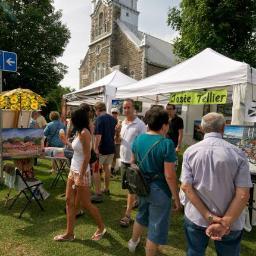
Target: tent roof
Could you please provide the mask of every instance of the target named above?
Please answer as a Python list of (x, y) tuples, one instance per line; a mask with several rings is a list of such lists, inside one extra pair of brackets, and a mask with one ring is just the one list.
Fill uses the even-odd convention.
[(213, 88), (245, 83), (249, 83), (256, 84), (256, 70), (252, 68), (246, 63), (235, 61), (209, 48), (208, 48), (193, 57), (175, 66), (164, 71), (133, 84), (122, 88), (118, 88), (116, 95), (116, 98), (147, 96), (159, 95), (174, 92), (187, 91), (191, 90)]
[(97, 101), (101, 98), (103, 93), (110, 94), (110, 95), (115, 94), (116, 88), (128, 85), (136, 82), (137, 81), (128, 76), (117, 70), (116, 70), (101, 79), (81, 89), (71, 93), (66, 94), (62, 97), (68, 101), (77, 101), (91, 99), (92, 101), (94, 97)]

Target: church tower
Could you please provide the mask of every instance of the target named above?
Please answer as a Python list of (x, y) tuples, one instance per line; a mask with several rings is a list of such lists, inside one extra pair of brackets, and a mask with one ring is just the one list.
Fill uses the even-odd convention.
[(114, 69), (118, 69), (122, 72), (137, 80), (139, 80), (151, 75), (159, 72), (169, 67), (173, 64), (173, 59), (169, 59), (171, 45), (168, 43), (139, 31), (138, 24), (139, 13), (137, 9), (138, 0), (91, 0), (92, 9), (91, 16), (91, 28), (89, 48), (84, 59), (81, 63), (80, 70), (80, 88), (84, 87), (102, 78), (113, 71)]

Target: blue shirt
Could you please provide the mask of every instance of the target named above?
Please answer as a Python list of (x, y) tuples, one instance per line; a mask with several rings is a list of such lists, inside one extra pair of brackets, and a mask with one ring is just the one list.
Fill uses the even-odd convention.
[(39, 128), (36, 120), (35, 120), (31, 118), (29, 125), (29, 128)]
[(96, 118), (95, 127), (95, 135), (101, 135), (101, 140), (99, 146), (99, 153), (103, 155), (114, 154), (115, 152), (115, 144), (114, 140), (115, 134), (115, 128), (117, 124), (117, 120), (115, 118), (108, 114), (104, 113), (105, 114), (102, 114)]
[(154, 146), (140, 166), (140, 170), (146, 175), (154, 176), (155, 175), (159, 175), (159, 178), (153, 181), (161, 189), (170, 197), (172, 196), (170, 191), (164, 175), (164, 162), (176, 162), (176, 155), (174, 146), (173, 142), (169, 139), (167, 139), (160, 135), (146, 134), (142, 134), (136, 137), (132, 145), (132, 151), (136, 159), (137, 160), (142, 161), (144, 157), (148, 151), (153, 145), (156, 141), (162, 140), (155, 146)]
[[(235, 195), (236, 187), (241, 187), (248, 188), (252, 186), (248, 161), (243, 151), (233, 145), (222, 139), (222, 135), (219, 133), (209, 133), (204, 136), (204, 140), (188, 148), (185, 152), (183, 158), (183, 162), (181, 178), (182, 183), (192, 184), (193, 187), (198, 195), (209, 210), (209, 211), (218, 216), (224, 216), (225, 213)], [(185, 214), (187, 218), (198, 226), (207, 227), (208, 223), (207, 222), (191, 202), (187, 200), (185, 207)], [(235, 221), (231, 227), (231, 230), (243, 230), (245, 214), (241, 214), (241, 216)]]
[(64, 145), (62, 141), (60, 140), (59, 136), (59, 132), (62, 128), (65, 132), (66, 129), (63, 123), (59, 120), (55, 120), (47, 124), (46, 128), (44, 130), (44, 134), (47, 138), (48, 144), (48, 146), (53, 147), (64, 147)]

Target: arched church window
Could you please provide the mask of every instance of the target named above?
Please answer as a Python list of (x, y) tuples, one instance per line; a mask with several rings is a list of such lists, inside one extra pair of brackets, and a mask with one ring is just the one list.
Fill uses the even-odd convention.
[(101, 78), (103, 78), (106, 74), (106, 67), (104, 63), (101, 65)]
[(97, 63), (96, 70), (96, 80), (100, 79), (101, 77), (100, 78), (101, 74), (101, 64), (99, 63)]
[(99, 55), (101, 52), (101, 47), (102, 46), (98, 45), (96, 47), (95, 53), (96, 51), (96, 55)]
[(91, 80), (92, 82), (96, 81), (96, 72), (94, 67), (91, 72)]
[(102, 11), (99, 15), (99, 25), (98, 23), (99, 29), (99, 35), (103, 33), (104, 23), (104, 15)]
[(108, 28), (108, 23), (106, 21), (104, 24), (104, 32), (107, 32)]

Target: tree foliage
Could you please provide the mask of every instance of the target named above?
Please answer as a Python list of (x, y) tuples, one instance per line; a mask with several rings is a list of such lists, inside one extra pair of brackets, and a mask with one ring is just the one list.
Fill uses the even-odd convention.
[(256, 67), (256, 0), (182, 0), (181, 3), (180, 8), (173, 8), (169, 10), (168, 17), (168, 23), (174, 30), (178, 31), (180, 35), (174, 40), (174, 51), (182, 60), (193, 56), (204, 49), (209, 47), (223, 54), (239, 61), (243, 61)]
[(57, 86), (57, 87), (52, 90), (51, 91), (46, 97), (47, 102), (46, 107), (43, 107), (42, 110), (44, 116), (48, 119), (50, 111), (57, 111), (60, 113), (61, 113), (62, 97), (63, 95), (71, 92), (75, 90), (68, 87)]
[(44, 96), (48, 94), (54, 89), (56, 89), (59, 83), (63, 78), (66, 71), (66, 66), (56, 60), (62, 55), (70, 37), (70, 33), (67, 27), (61, 23), (61, 12), (54, 9), (52, 0), (6, 0), (0, 2), (0, 49), (8, 51), (16, 52), (18, 57), (18, 73), (3, 73), (3, 90), (9, 90), (19, 87), (28, 88)]

